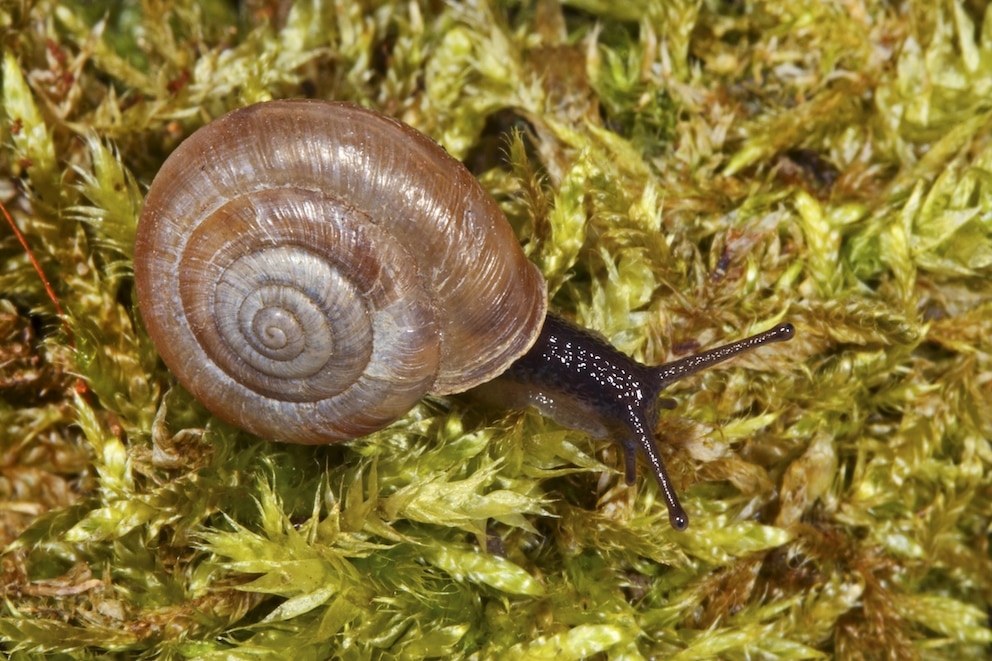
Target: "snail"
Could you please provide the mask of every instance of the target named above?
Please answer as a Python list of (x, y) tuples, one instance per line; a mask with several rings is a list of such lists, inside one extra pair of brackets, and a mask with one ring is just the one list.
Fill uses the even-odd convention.
[(683, 530), (689, 523), (652, 438), (661, 408), (674, 408), (674, 400), (659, 397), (661, 390), (674, 381), (740, 353), (794, 336), (791, 323), (663, 366), (647, 367), (620, 353), (600, 337), (548, 312), (546, 284), (539, 270), (527, 260), (501, 210), (466, 168), (436, 143), (405, 124), (359, 106), (335, 102), (292, 100), (267, 102), (236, 110), (200, 128), (169, 155), (150, 187), (139, 219), (134, 255), (136, 297), (149, 336), (176, 379), (215, 415), (261, 438), (317, 445), (353, 439), (381, 428), (405, 414), (425, 394), (445, 395), (483, 386), (482, 396), (511, 407), (533, 406), (562, 425), (618, 440), (624, 453), (626, 482), (633, 485), (637, 451), (643, 452), (665, 498), (672, 527)]

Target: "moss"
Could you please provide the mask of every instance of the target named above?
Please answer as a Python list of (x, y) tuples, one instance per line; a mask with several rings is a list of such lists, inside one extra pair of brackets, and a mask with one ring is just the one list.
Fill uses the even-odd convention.
[[(38, 0), (0, 8), (2, 56), (1, 197), (57, 297), (61, 318), (23, 247), (7, 231), (0, 242), (0, 543), (3, 547), (0, 649), (9, 658), (240, 658), (294, 654), (299, 658), (983, 658), (990, 654), (992, 483), (992, 141), (992, 15), (981, 3), (659, 2), (320, 3), (121, 3), (96, 13), (93, 3)], [(672, 530), (653, 483), (623, 484), (615, 447), (560, 428), (530, 412), (478, 411), (460, 398), (425, 400), (397, 424), (351, 444), (317, 449), (270, 444), (218, 422), (172, 382), (148, 340), (133, 301), (130, 254), (142, 195), (165, 155), (195, 128), (235, 106), (292, 95), (344, 99), (371, 105), (418, 127), (468, 163), (502, 205), (528, 254), (548, 278), (553, 305), (651, 363), (789, 318), (798, 337), (672, 389), (680, 407), (663, 418), (657, 437), (693, 522), (684, 534)]]

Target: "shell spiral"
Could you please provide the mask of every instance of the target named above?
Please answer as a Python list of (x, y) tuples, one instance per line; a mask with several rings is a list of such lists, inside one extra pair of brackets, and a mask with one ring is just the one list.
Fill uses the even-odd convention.
[(237, 110), (199, 129), (170, 155), (153, 181), (141, 213), (135, 248), (135, 285), (144, 324), (165, 363), (187, 389), (220, 418), (263, 437), (297, 443), (327, 443), (354, 438), (383, 427), (404, 414), (426, 393), (444, 394), (466, 390), (498, 375), (534, 343), (546, 315), (546, 287), (538, 270), (527, 261), (500, 209), (465, 168), (428, 137), (395, 120), (351, 104), (300, 100), (263, 103)]

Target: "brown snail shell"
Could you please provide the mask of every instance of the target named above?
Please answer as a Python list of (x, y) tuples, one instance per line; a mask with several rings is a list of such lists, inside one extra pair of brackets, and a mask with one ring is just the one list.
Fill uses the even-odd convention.
[(363, 436), (402, 416), (427, 393), (444, 394), (466, 390), (498, 375), (533, 344), (545, 319), (547, 296), (543, 276), (526, 258), (498, 206), (463, 165), (424, 135), (379, 113), (346, 103), (295, 100), (264, 103), (236, 110), (196, 131), (170, 155), (153, 181), (141, 213), (135, 248), (135, 282), (143, 320), (166, 365), (192, 394), (217, 416), (262, 437), (307, 444), (335, 442)]

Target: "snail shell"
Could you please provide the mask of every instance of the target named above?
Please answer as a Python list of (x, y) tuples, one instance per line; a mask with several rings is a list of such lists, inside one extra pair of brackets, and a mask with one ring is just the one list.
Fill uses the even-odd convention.
[(426, 393), (444, 394), (466, 390), (498, 375), (532, 346), (545, 319), (547, 290), (539, 270), (527, 260), (501, 210), (464, 166), (431, 140), (403, 124), (375, 112), (345, 103), (296, 100), (264, 103), (237, 110), (199, 129), (172, 153), (154, 179), (140, 217), (135, 248), (135, 284), (144, 323), (163, 360), (183, 385), (216, 416), (261, 436), (296, 443), (329, 443), (363, 436), (402, 416)]

